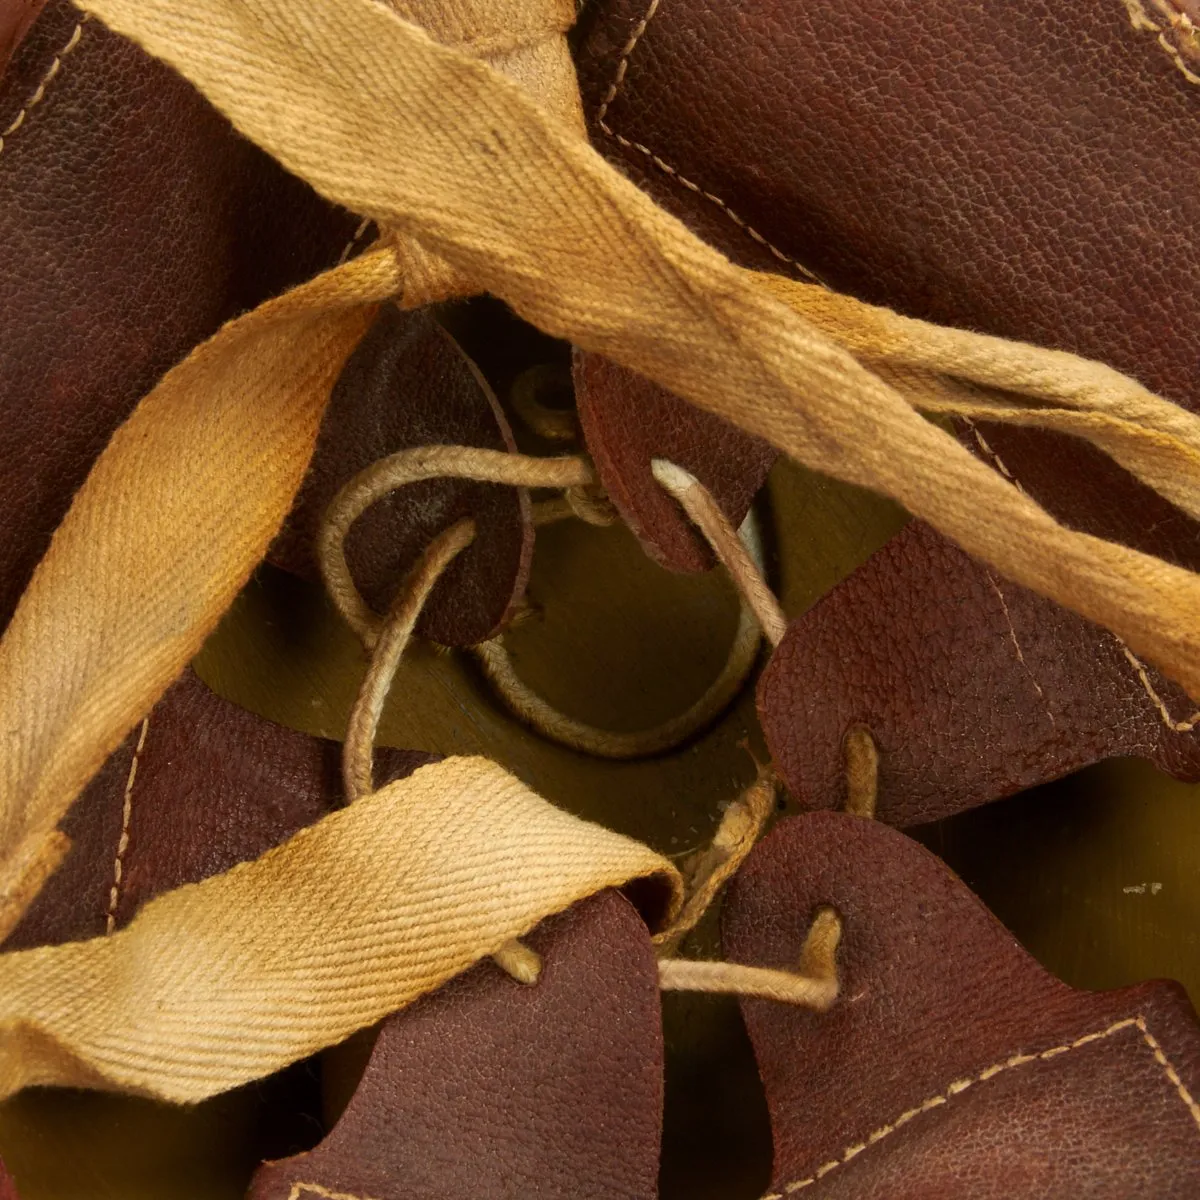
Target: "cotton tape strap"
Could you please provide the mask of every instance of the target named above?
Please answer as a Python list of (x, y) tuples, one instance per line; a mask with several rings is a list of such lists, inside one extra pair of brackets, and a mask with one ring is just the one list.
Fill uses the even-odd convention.
[(400, 283), (392, 257), (378, 252), (353, 261), (231, 323), (167, 375), (114, 436), (76, 497), (25, 593), (0, 646), (0, 886), (7, 903), (0, 907), (0, 937), (9, 930), (31, 895), (22, 878), (37, 874), (47, 843), (72, 800), (198, 649), (264, 554), (288, 510), (306, 469), (333, 381), (373, 316), (372, 301), (396, 291)]
[(809, 466), (890, 495), (1005, 575), (1105, 625), (1200, 697), (1200, 577), (1150, 556), (1064, 528), (946, 433), (923, 419), (903, 396), (756, 281), (702, 243), (599, 157), (558, 113), (542, 111), (526, 92), (479, 61), (441, 44), (372, 0), (192, 0), (86, 0), (84, 7), (181, 70), (245, 133), (331, 198), (404, 232), (547, 332), (602, 353), (761, 436)]
[[(263, 555), (287, 512), (306, 470), (332, 383), (373, 317), (374, 303), (391, 296), (414, 305), (470, 290), (459, 273), (420, 244), (399, 234), (386, 250), (368, 253), (228, 324), (164, 377), (105, 449), (53, 540), (0, 645), (0, 938), (10, 930), (59, 858), (64, 845), (55, 827), (83, 786), (193, 656)], [(435, 20), (440, 34), (487, 56), (560, 112), (566, 125), (582, 128), (577, 89), (562, 32), (574, 13), (569, 0), (553, 0), (516, 24), (519, 0), (502, 0), (488, 22), (457, 1), (406, 0), (405, 10)]]
[(104, 1087), (190, 1103), (270, 1073), (385, 1017), (532, 927), (540, 919), (601, 888), (656, 874), (678, 893), (675, 868), (644, 845), (555, 809), (497, 766), (477, 757), (434, 763), (308, 828), (258, 860), (152, 900), (126, 929), (108, 937), (0, 956), (0, 1096), (33, 1084)]

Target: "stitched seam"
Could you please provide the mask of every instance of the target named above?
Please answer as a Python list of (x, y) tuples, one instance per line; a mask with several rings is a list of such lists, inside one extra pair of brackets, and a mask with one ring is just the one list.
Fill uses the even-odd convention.
[[(1018, 661), (1025, 670), (1041, 700), (1052, 727), (1056, 729), (1056, 721), (1043, 688), (1025, 659), (1015, 629), (1007, 603), (999, 584), (991, 572), (987, 571), (987, 576), (998, 598), (1008, 626), (1010, 636)], [(968, 418), (964, 418), (980, 448), (1005, 478), (1010, 482), (1023, 494), (1027, 494), (1020, 483), (985, 439), (974, 423)]]
[[(1178, 721), (1173, 718), (1165, 702), (1150, 680), (1146, 667), (1119, 635), (1109, 631), (1122, 650), (1165, 726), (1174, 733), (1189, 733), (1200, 724), (1200, 709), (1184, 720)], [(988, 443), (970, 418), (962, 418), (971, 431), (980, 447), (1001, 473), (1023, 494), (1028, 494), (1000, 457)]]
[(1164, 724), (1173, 731), (1179, 733), (1192, 732), (1200, 722), (1200, 710), (1181, 722), (1173, 719), (1167, 706), (1151, 682), (1144, 664), (1117, 635), (1113, 635), (1120, 644), (1125, 655), (1157, 709)]
[(615, 99), (625, 78), (631, 55), (658, 9), (661, 0), (652, 0), (645, 14), (633, 31), (623, 50), (613, 79), (597, 112), (597, 124), (604, 134), (613, 139), (624, 148), (637, 151), (646, 157), (661, 171), (681, 186), (717, 206), (725, 216), (778, 259), (815, 283), (826, 286), (816, 273), (779, 249), (731, 208), (722, 198), (708, 191), (681, 173), (644, 144), (632, 140), (614, 131), (607, 121), (608, 110)]
[(149, 727), (149, 716), (142, 721), (139, 737), (132, 757), (123, 797), (122, 826), (114, 860), (113, 883), (110, 889), (109, 903), (106, 918), (106, 934), (114, 933), (123, 870), (124, 857), (128, 847), (131, 815), (133, 790), (140, 758), (145, 745)]
[(0, 135), (0, 154), (2, 154), (8, 139), (20, 129), (25, 122), (28, 115), (45, 97), (48, 87), (59, 74), (63, 60), (74, 50), (81, 40), (83, 27), (89, 17), (85, 14), (76, 25), (69, 39), (55, 57), (36, 88), (12, 122)]
[(977, 443), (981, 449), (990, 459), (1003, 476), (1024, 494), (1028, 495), (1024, 488), (1007, 466), (986, 440), (971, 419), (964, 417), (963, 419), (971, 431)]
[(974, 1076), (954, 1081), (942, 1092), (903, 1112), (894, 1120), (871, 1133), (867, 1138), (844, 1149), (839, 1157), (823, 1164), (809, 1177), (789, 1183), (781, 1190), (764, 1195), (761, 1200), (781, 1200), (816, 1183), (834, 1170), (855, 1158), (866, 1149), (887, 1137), (916, 1117), (949, 1102), (955, 1096), (977, 1084), (985, 1082), (1009, 1070), (1032, 1063), (1049, 1060), (1091, 1043), (1105, 1039), (1127, 1028), (1136, 1028), (1162, 1068), (1200, 1130), (1200, 1107), (1188, 1091), (1157, 1041), (1149, 1031), (1143, 1016), (1139, 1015), (1115, 1022), (1106, 1029), (1087, 1034), (1073, 1041), (1033, 1054), (1018, 1053), (988, 1067)]
[(1033, 671), (1025, 659), (1005, 597), (996, 578), (988, 570), (987, 577), (998, 599), (1008, 627), (1010, 637), (1018, 662), (1024, 669), (1040, 698), (1052, 728), (1056, 728), (1056, 720), (1044, 690)]
[(292, 1187), (288, 1196), (288, 1200), (300, 1200), (304, 1193), (321, 1197), (325, 1200), (371, 1200), (371, 1197), (364, 1197), (348, 1193), (336, 1192), (327, 1189), (318, 1184), (307, 1182), (297, 1182)]
[(616, 72), (599, 109), (597, 115), (598, 124), (609, 136), (614, 136), (606, 121), (608, 109), (615, 98), (624, 79), (632, 53), (658, 9), (660, 0), (652, 0), (648, 8), (623, 49)]
[(337, 261), (337, 266), (343, 265), (363, 235), (371, 225), (372, 221), (371, 217), (364, 217), (342, 251)]
[(1166, 1056), (1157, 1040), (1150, 1032), (1143, 1017), (1139, 1015), (1136, 1023), (1145, 1041), (1190, 1113), (1199, 1131), (1200, 1129), (1200, 1106), (1183, 1083), (1175, 1069)]
[(1193, 22), (1186, 14), (1170, 8), (1160, 0), (1155, 0), (1155, 6), (1167, 21), (1166, 27), (1153, 20), (1140, 0), (1122, 0), (1130, 17), (1134, 30), (1155, 33), (1159, 44), (1190, 83), (1200, 85), (1200, 75), (1192, 70), (1185, 59), (1183, 49), (1171, 40), (1171, 33), (1200, 42), (1200, 33)]

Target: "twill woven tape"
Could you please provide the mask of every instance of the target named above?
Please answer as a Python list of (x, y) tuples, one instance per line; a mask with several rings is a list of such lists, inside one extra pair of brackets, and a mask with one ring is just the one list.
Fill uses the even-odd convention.
[[(179, 69), (246, 134), (328, 197), (379, 223), (376, 248), (228, 325), (166, 376), (113, 439), (70, 509), (0, 645), (0, 929), (12, 926), (63, 849), (56, 825), (95, 771), (193, 655), (263, 555), (303, 478), (332, 382), (382, 300), (411, 305), (489, 290), (543, 330), (615, 359), (770, 441), (806, 465), (888, 494), (1009, 577), (1100, 621), (1200, 697), (1200, 578), (1135, 551), (1067, 530), (917, 410), (958, 411), (1061, 427), (1091, 439), (1192, 514), (1200, 516), (1200, 423), (1111, 370), (1072, 357), (920, 325), (822, 291), (737, 269), (655, 205), (587, 146), (565, 37), (574, 6), (503, 1), (382, 5), (371, 0), (87, 0), (85, 10)], [(340, 812), (256, 863), (159, 899), (112, 939), (0, 957), (0, 1088), (65, 1081), (193, 1100), (269, 1071), (374, 1021), (590, 890), (667, 867), (647, 849), (554, 811), (487, 764), (450, 760)]]
[(103, 1087), (190, 1103), (270, 1073), (385, 1017), (583, 896), (653, 874), (678, 890), (675, 868), (642, 844), (565, 814), (484, 758), (455, 758), (432, 764), (311, 826), (260, 859), (150, 901), (127, 928), (108, 937), (5, 955), (0, 972), (0, 1096), (32, 1084)]
[[(595, 154), (568, 120), (540, 107), (520, 85), (369, 0), (331, 6), (315, 0), (208, 0), (180, 7), (171, 0), (89, 0), (88, 9), (182, 71), (249, 136), (329, 197), (406, 235), (456, 267), (476, 288), (498, 294), (535, 325), (651, 376), (669, 389), (755, 432), (807, 465), (890, 495), (1006, 576), (1065, 603), (1119, 633), (1131, 647), (1200, 695), (1199, 578), (1150, 556), (1066, 529), (913, 408), (906, 398), (748, 273), (703, 244)], [(1200, 512), (1196, 473), (1197, 419), (1158, 400), (1185, 433), (1190, 478), (1169, 471), (1172, 498)], [(1079, 403), (1127, 402), (1150, 394), (1105, 368), (1091, 364)], [(1137, 419), (1121, 410), (1109, 418)]]

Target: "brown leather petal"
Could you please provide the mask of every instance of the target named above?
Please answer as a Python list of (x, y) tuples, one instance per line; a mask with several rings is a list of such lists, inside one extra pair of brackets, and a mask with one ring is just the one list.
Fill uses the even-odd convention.
[[(832, 286), (912, 315), (1102, 358), (1183, 404), (1196, 399), (1195, 329), (1200, 326), (1200, 241), (1191, 234), (1200, 222), (1200, 141), (1195, 136), (1199, 94), (1151, 31), (1134, 28), (1128, 5), (1117, 0), (1089, 7), (1083, 24), (1075, 0), (1014, 0), (1001, 6), (927, 0), (907, 4), (899, 24), (894, 0), (755, 1), (737, 6), (649, 0), (596, 0), (585, 7), (578, 30), (577, 62), (594, 144), (664, 205), (739, 263), (787, 273), (810, 267)], [(1163, 25), (1181, 0), (1145, 0), (1142, 6)]]
[[(456, 444), (514, 451), (512, 433), (494, 395), (477, 370), (428, 310), (409, 314), (387, 306), (349, 360), (332, 394), (310, 472), (287, 524), (269, 554), (271, 562), (311, 578), (317, 574), (313, 548), (323, 514), (340, 488), (361, 469), (400, 449), (440, 444)], [(428, 600), (417, 626), (419, 634), (442, 644), (462, 646), (484, 641), (503, 627), (524, 590), (531, 558), (533, 533), (527, 492), (520, 489), (446, 478), (408, 485), (371, 507), (350, 530), (345, 547), (352, 574), (370, 605), (385, 612), (409, 569), (434, 536), (465, 516), (475, 519), (476, 540), (449, 568)]]
[(118, 425), (164, 372), (227, 319), (334, 263), (355, 225), (243, 138), (177, 74), (95, 20), (80, 24), (80, 12), (65, 0), (50, 0), (20, 47), (0, 87), (0, 132), (8, 129), (0, 156), (0, 364), (0, 512), (0, 627), (6, 624), (25, 584), (92, 463)]
[(1073, 990), (1043, 971), (939, 859), (882, 824), (838, 813), (819, 813), (786, 821), (757, 848), (731, 889), (725, 912), (725, 950), (738, 962), (794, 966), (815, 909), (831, 903), (845, 925), (837, 962), (842, 994), (831, 1011), (822, 1015), (770, 1001), (745, 1000), (743, 1008), (767, 1094), (776, 1142), (772, 1195), (936, 1200), (967, 1195), (984, 1200), (1077, 1195), (1115, 1200), (1129, 1196), (1190, 1197), (1200, 1193), (1200, 1025), (1179, 985), (1159, 981), (1099, 994)]
[(647, 930), (626, 899), (606, 891), (542, 922), (526, 941), (544, 957), (539, 983), (523, 987), (486, 961), (384, 1023), (358, 1090), (332, 1133), (313, 1152), (263, 1166), (250, 1191), (251, 1200), (284, 1200), (332, 1194), (376, 1200), (438, 1200), (450, 1196), (527, 1197), (606, 1200), (655, 1197), (661, 1119), (663, 1058), (656, 964)]
[(868, 727), (881, 752), (877, 816), (897, 826), (916, 825), (1047, 781), (1103, 758), (1142, 755), (1177, 777), (1200, 780), (1200, 729), (1178, 730), (1195, 711), (1183, 691), (1146, 666), (1141, 675), (1117, 637), (989, 571), (922, 523), (913, 522), (789, 628), (759, 681), (759, 714), (772, 756), (790, 790), (806, 806), (831, 809), (844, 801), (843, 736), (853, 724)]
[(609, 496), (652, 558), (673, 570), (694, 572), (709, 569), (714, 563), (713, 553), (675, 501), (664, 491), (651, 474), (652, 459), (665, 458), (689, 470), (712, 494), (735, 526), (741, 523), (777, 455), (773, 446), (678, 398), (651, 381), (599, 355), (576, 350), (574, 372), (578, 413), (586, 445)]
[[(857, 5), (755, 3), (744, 9), (607, 0), (588, 9), (581, 28), (580, 72), (595, 143), (671, 210), (742, 264), (795, 274), (814, 268), (831, 285), (908, 314), (1062, 348), (1108, 361), (1184, 405), (1196, 403), (1199, 243), (1181, 234), (1200, 220), (1200, 144), (1195, 137), (1197, 93), (1153, 35), (1135, 28), (1125, 4), (1104, 5), (1089, 17), (1083, 53), (1077, 7), (1068, 0), (1031, 0), (985, 12), (940, 0), (923, 0), (898, 35), (886, 0)], [(899, 825), (932, 819), (1116, 754), (1142, 754), (1184, 779), (1200, 773), (1187, 699), (1148, 669), (1146, 686), (1113, 638), (973, 565), (926, 530), (913, 529), (796, 624), (764, 677), (759, 701), (772, 749), (791, 787), (807, 803), (825, 808), (839, 799), (841, 738), (850, 722), (868, 722), (883, 748), (881, 816)], [(1070, 437), (983, 425), (963, 431), (975, 450), (1071, 526), (1200, 567), (1200, 529), (1098, 452)]]

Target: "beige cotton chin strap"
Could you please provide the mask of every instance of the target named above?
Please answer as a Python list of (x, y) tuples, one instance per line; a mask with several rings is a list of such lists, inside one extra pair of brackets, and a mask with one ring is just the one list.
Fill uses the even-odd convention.
[(262, 557), (290, 507), (309, 460), (332, 382), (372, 319), (374, 303), (401, 288), (393, 256), (371, 251), (232, 322), (164, 377), (107, 445), (50, 544), (0, 644), (0, 937), (12, 928), (46, 876), (45, 855), (63, 849), (57, 825), (78, 793), (193, 656)]
[[(566, 486), (569, 493), (589, 486), (579, 479), (591, 469), (582, 458), (541, 459), (469, 447), (439, 446), (404, 450), (371, 465), (341, 488), (324, 516), (318, 540), (322, 573), (339, 609), (360, 634), (371, 659), (350, 716), (344, 754), (346, 801), (355, 805), (374, 792), (374, 744), (383, 707), (421, 611), (442, 573), (477, 536), (473, 520), (463, 518), (434, 537), (409, 571), (385, 617), (372, 614), (355, 587), (344, 556), (345, 539), (355, 519), (396, 487), (439, 475), (506, 483)], [(797, 971), (670, 958), (700, 921), (753, 848), (775, 809), (777, 784), (773, 771), (760, 763), (756, 780), (727, 807), (711, 845), (692, 860), (685, 873), (685, 900), (675, 915), (655, 937), (662, 989), (729, 993), (773, 999), (826, 1011), (839, 993), (835, 959), (841, 920), (831, 908), (817, 913)], [(760, 570), (716, 502), (695, 478), (672, 463), (656, 462), (655, 475), (677, 497), (702, 530), (746, 597), (741, 614), (755, 632), (750, 651), (757, 650), (756, 612), (776, 645), (786, 627), (783, 615)], [(543, 966), (537, 953), (514, 938), (493, 953), (494, 961), (521, 983), (536, 984)], [(614, 757), (613, 747), (645, 735), (616, 735), (585, 727), (579, 748), (590, 751), (595, 740), (602, 755)], [(580, 500), (563, 498), (535, 504), (535, 517), (543, 522), (574, 514)], [(535, 726), (557, 740), (554, 723), (571, 723), (535, 696), (552, 718)], [(848, 787), (857, 790), (856, 757), (848, 753)], [(587, 511), (604, 508), (601, 497), (592, 496)], [(655, 733), (686, 734), (669, 723)], [(504, 699), (514, 702), (510, 684)], [(748, 663), (736, 680), (743, 683)]]
[[(476, 59), (439, 42), (371, 0), (193, 0), (87, 0), (85, 8), (181, 70), (249, 136), (329, 197), (398, 230), (544, 330), (610, 357), (768, 440), (806, 465), (888, 494), (1012, 580), (1046, 594), (1118, 633), (1132, 647), (1200, 696), (1200, 577), (1152, 557), (1066, 528), (913, 408), (914, 399), (864, 363), (897, 355), (896, 344), (867, 340), (846, 312), (863, 313), (843, 298), (829, 325), (815, 319), (820, 303), (773, 295), (772, 281), (735, 267), (656, 206), (584, 143), (573, 120)], [(992, 341), (964, 333), (942, 340), (934, 326), (906, 325), (905, 361), (951, 380), (1059, 397), (1079, 433), (1112, 453), (1190, 512), (1200, 509), (1196, 421), (1113, 371), (1019, 345), (997, 354)], [(467, 22), (487, 23), (489, 5), (461, 9)], [(437, 14), (417, 14), (437, 32)]]
[(148, 902), (127, 928), (106, 937), (0, 956), (0, 1098), (24, 1086), (43, 1084), (119, 1089), (188, 1104), (274, 1072), (397, 1010), (585, 895), (644, 876), (658, 876), (677, 892), (675, 869), (645, 846), (555, 809), (493, 763), (474, 757), (433, 763), (307, 828), (262, 858)]
[[(567, 8), (414, 0), (402, 12), (426, 25), (446, 46), (372, 0), (88, 0), (84, 8), (179, 68), (252, 138), (327, 195), (380, 222), (381, 247), (229, 325), (163, 379), (107, 449), (74, 503), (0, 645), (0, 931), (14, 922), (52, 860), (57, 823), (84, 784), (192, 655), (265, 549), (301, 478), (331, 381), (382, 296), (398, 296), (408, 306), (474, 290), (491, 290), (544, 330), (600, 351), (761, 436), (808, 465), (885, 492), (1004, 574), (1112, 628), (1130, 647), (1200, 695), (1200, 578), (1135, 551), (1064, 529), (1028, 498), (914, 410), (911, 386), (897, 388), (862, 363), (924, 373), (958, 397), (965, 382), (1057, 399), (1057, 411), (1081, 413), (1077, 433), (1120, 450), (1130, 467), (1190, 511), (1196, 509), (1195, 419), (1098, 364), (885, 316), (824, 291), (797, 293), (790, 282), (737, 269), (658, 208), (585, 145), (564, 38), (546, 33), (571, 21)], [(507, 77), (471, 55), (482, 46)]]

